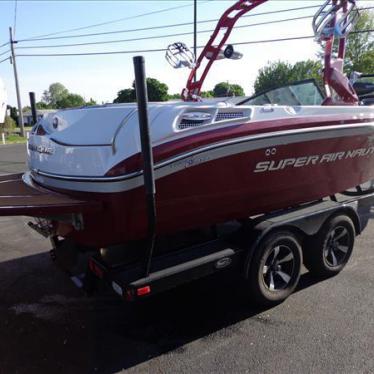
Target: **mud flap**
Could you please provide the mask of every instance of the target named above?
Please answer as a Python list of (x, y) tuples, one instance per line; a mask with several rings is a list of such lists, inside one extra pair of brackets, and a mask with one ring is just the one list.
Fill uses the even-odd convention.
[(76, 287), (82, 290), (88, 296), (92, 295), (97, 290), (97, 279), (88, 268), (89, 259), (95, 251), (81, 251), (79, 247), (74, 242), (72, 239), (60, 239), (56, 237), (51, 237), (51, 241), (53, 248), (50, 252), (51, 259), (57, 267), (60, 270), (67, 274)]

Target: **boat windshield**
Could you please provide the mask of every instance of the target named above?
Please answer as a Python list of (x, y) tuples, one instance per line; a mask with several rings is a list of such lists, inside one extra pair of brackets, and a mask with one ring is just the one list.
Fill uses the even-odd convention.
[(300, 106), (321, 105), (324, 99), (324, 95), (316, 83), (314, 79), (310, 79), (290, 84), (289, 85), (276, 88), (265, 91), (240, 101), (237, 105), (264, 105), (271, 104), (291, 106)]
[(360, 77), (356, 79), (353, 85), (358, 95), (360, 96), (369, 95), (367, 94), (373, 95), (374, 93), (374, 75), (361, 75)]

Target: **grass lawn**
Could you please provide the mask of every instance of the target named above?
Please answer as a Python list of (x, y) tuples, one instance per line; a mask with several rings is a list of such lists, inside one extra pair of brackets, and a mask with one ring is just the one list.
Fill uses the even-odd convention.
[[(17, 126), (13, 131), (12, 129), (12, 133), (8, 134), (5, 135), (5, 144), (11, 144), (22, 143), (26, 143), (27, 139), (26, 137), (22, 137), (18, 134), (20, 134), (20, 130)], [(25, 129), (25, 135), (27, 132), (31, 132), (32, 127), (25, 126), (24, 131)], [(1, 132), (3, 131), (0, 131), (0, 146), (3, 144), (2, 139)]]
[[(25, 142), (27, 141), (26, 137), (22, 137), (16, 134), (11, 134), (7, 136), (6, 135), (5, 140), (6, 144), (27, 143)], [(3, 144), (0, 136), (0, 145)]]

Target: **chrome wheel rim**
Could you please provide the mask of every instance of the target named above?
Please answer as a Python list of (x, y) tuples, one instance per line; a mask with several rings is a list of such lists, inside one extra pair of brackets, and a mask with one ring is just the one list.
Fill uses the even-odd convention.
[(290, 284), (292, 277), (294, 273), (295, 265), (295, 259), (294, 255), (292, 251), (289, 246), (283, 245), (279, 245), (274, 247), (267, 257), (264, 264), (262, 271), (263, 281), (266, 287), (271, 291), (275, 292), (279, 290), (285, 289)]
[(324, 257), (327, 264), (331, 267), (335, 267), (339, 266), (344, 263), (349, 249), (350, 241), (350, 234), (347, 228), (343, 226), (337, 226), (328, 234), (328, 238), (324, 250)]

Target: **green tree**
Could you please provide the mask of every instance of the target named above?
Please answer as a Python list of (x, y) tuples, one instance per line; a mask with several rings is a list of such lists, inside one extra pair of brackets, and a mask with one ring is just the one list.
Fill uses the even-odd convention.
[[(349, 73), (356, 71), (367, 73), (374, 73), (374, 38), (372, 33), (351, 33), (348, 38), (346, 53), (346, 71)], [(360, 14), (360, 18), (355, 26), (355, 30), (370, 30), (374, 29), (374, 12), (366, 11), (362, 11)]]
[(117, 98), (115, 98), (113, 102), (116, 103), (125, 103), (134, 102), (136, 98), (135, 97), (135, 90), (132, 88), (127, 88), (129, 89), (124, 89), (119, 91), (117, 94)]
[(40, 110), (48, 109), (52, 109), (51, 108), (47, 103), (40, 101), (36, 103), (36, 108)]
[[(148, 97), (149, 101), (167, 101), (168, 99), (168, 86), (164, 83), (161, 82), (154, 78), (147, 78), (147, 89)], [(134, 82), (133, 87), (135, 90), (135, 84)]]
[(202, 91), (200, 94), (201, 97), (204, 98), (212, 98), (214, 97), (214, 93), (211, 89), (210, 91)]
[(0, 129), (6, 131), (6, 132), (10, 132), (10, 131), (15, 129), (16, 127), (16, 121), (11, 117), (7, 115), (5, 118), (4, 123), (0, 124)]
[[(200, 93), (200, 97), (205, 98), (213, 98), (214, 96), (214, 95), (213, 91), (201, 91)], [(168, 95), (168, 100), (181, 100), (181, 94), (170, 94), (172, 95)]]
[(181, 94), (179, 94), (175, 93), (177, 94), (172, 94), (168, 95), (168, 100), (177, 100), (181, 99)]
[[(169, 99), (168, 90), (168, 86), (154, 78), (147, 78), (147, 89), (148, 97), (149, 101), (166, 101)], [(113, 102), (116, 103), (123, 103), (132, 102), (136, 101), (136, 97), (135, 82), (134, 82), (131, 88), (124, 89), (118, 92), (116, 97)]]
[(97, 105), (97, 102), (91, 98), (89, 98), (91, 99), (84, 104), (87, 106), (92, 106)]
[(49, 86), (48, 90), (43, 91), (42, 101), (52, 108), (56, 107), (57, 106), (57, 102), (60, 101), (67, 96), (68, 96), (69, 92), (66, 88), (65, 86), (60, 83), (56, 82), (58, 83), (53, 83)]
[(260, 92), (278, 87), (289, 84), (293, 82), (312, 78), (316, 80), (318, 84), (322, 85), (321, 75), (322, 65), (319, 61), (308, 60), (298, 62), (293, 65), (289, 63), (280, 61), (270, 63), (261, 69), (260, 70), (254, 84), (255, 94)]
[(77, 94), (69, 93), (68, 95), (64, 96), (57, 101), (56, 102), (56, 108), (60, 109), (78, 107), (83, 106), (85, 105), (85, 101), (83, 97)]
[(292, 71), (293, 80), (296, 81), (307, 79), (314, 79), (321, 87), (323, 86), (322, 75), (323, 66), (319, 61), (309, 60), (301, 61), (294, 64)]
[(231, 84), (227, 82), (221, 82), (217, 84), (216, 84), (213, 90), (213, 96), (216, 97), (222, 97), (241, 96), (245, 96), (243, 88), (239, 85), (235, 84)]
[(366, 52), (359, 57), (352, 66), (351, 71), (356, 71), (368, 74), (373, 74), (374, 72), (374, 49), (371, 50)]
[(287, 84), (292, 78), (292, 65), (286, 62), (278, 61), (276, 62), (270, 62), (264, 67), (260, 69), (257, 77), (255, 81), (254, 86), (255, 94), (270, 89)]
[(10, 116), (17, 124), (18, 122), (18, 111), (16, 107), (8, 106), (8, 107), (10, 111)]

